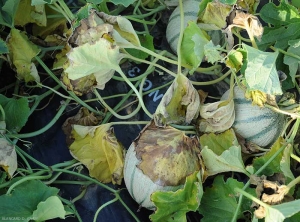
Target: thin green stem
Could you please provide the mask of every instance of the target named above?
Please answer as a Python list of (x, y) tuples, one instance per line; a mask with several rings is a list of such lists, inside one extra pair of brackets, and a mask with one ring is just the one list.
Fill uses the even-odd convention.
[[(74, 203), (79, 200), (83, 198), (87, 191), (87, 186), (85, 186), (81, 193), (79, 195), (74, 198), (73, 198), (71, 202)], [(89, 183), (92, 184), (92, 182)]]
[(124, 202), (120, 197), (119, 194), (114, 194), (119, 196), (118, 197), (118, 198), (121, 203), (131, 215), (137, 222), (141, 222), (140, 221), (137, 217), (131, 210)]
[(67, 89), (65, 85), (61, 83), (61, 82), (52, 72), (42, 60), (37, 56), (35, 58), (44, 69), (50, 77), (62, 87), (75, 101), (84, 107), (85, 107), (92, 112), (93, 112), (99, 115), (103, 116), (105, 114), (99, 111), (94, 109), (82, 101), (79, 97), (75, 95), (75, 93), (68, 90)]
[(148, 121), (128, 121), (124, 122), (112, 122), (108, 123), (112, 126), (115, 125), (146, 125), (150, 122)]
[(93, 221), (94, 222), (98, 221), (97, 220), (97, 219), (99, 212), (107, 206), (117, 201), (118, 201), (118, 197), (116, 196), (115, 198), (107, 202), (99, 207), (95, 213)]
[(141, 103), (142, 108), (147, 115), (151, 118), (152, 118), (152, 114), (150, 113), (149, 112), (146, 107), (143, 100), (142, 96), (137, 90), (134, 86), (128, 79), (121, 69), (120, 67), (119, 70), (116, 70), (123, 78), (126, 82), (133, 90), (136, 94), (137, 98), (138, 96), (139, 103)]
[(10, 195), (10, 194), (13, 190), (16, 187), (21, 184), (27, 181), (32, 180), (38, 180), (49, 179), (47, 178), (51, 177), (51, 172), (49, 175), (41, 176), (30, 176), (24, 177), (19, 180), (10, 186), (6, 193), (6, 195)]
[(114, 116), (119, 119), (126, 120), (124, 119), (128, 119), (134, 116), (139, 111), (141, 106), (140, 107), (140, 102), (137, 108), (131, 113), (127, 115), (120, 115), (113, 110), (104, 100), (98, 92), (97, 89), (94, 89), (94, 93), (97, 97), (101, 104)]
[(177, 70), (177, 74), (181, 74), (181, 65), (182, 61), (181, 54), (181, 43), (183, 38), (184, 26), (184, 12), (182, 0), (179, 0), (180, 16), (180, 30), (177, 46), (178, 63)]
[(62, 114), (66, 108), (70, 101), (71, 100), (66, 100), (61, 106), (60, 108), (52, 120), (45, 126), (39, 130), (30, 133), (18, 134), (8, 134), (6, 135), (10, 138), (27, 138), (36, 136), (41, 134), (45, 132), (49, 129), (55, 124)]
[(290, 156), (292, 157), (290, 158), (293, 158), (295, 160), (299, 163), (300, 163), (300, 158), (294, 154), (292, 152)]
[[(132, 95), (133, 91), (132, 88), (127, 95), (123, 97), (123, 99), (114, 107), (114, 111), (115, 110), (119, 109), (124, 102), (127, 101), (128, 98)], [(113, 114), (109, 112), (109, 114), (108, 112), (102, 122), (103, 124), (108, 122), (112, 115)], [(136, 88), (139, 84), (139, 83), (138, 81), (135, 85)], [(140, 105), (141, 104), (139, 104), (137, 108), (136, 108), (137, 110)]]
[(225, 73), (225, 74), (218, 78), (214, 80), (203, 82), (198, 82), (192, 81), (190, 82), (194, 85), (201, 86), (206, 85), (210, 85), (215, 84), (223, 80), (228, 76), (231, 74), (231, 70), (230, 70)]
[(287, 186), (288, 190), (285, 192), (288, 193), (288, 192), (291, 188), (295, 186), (299, 183), (300, 183), (300, 176), (298, 176), (298, 177), (291, 181)]
[(57, 168), (52, 170), (55, 172), (61, 172), (74, 175), (81, 178), (85, 179), (94, 183), (113, 193), (116, 193), (116, 191), (110, 187), (102, 183), (97, 180), (85, 175), (72, 171), (64, 169), (59, 169)]
[(300, 56), (296, 55), (296, 54), (285, 51), (279, 48), (275, 48), (274, 46), (270, 46), (270, 50), (271, 49), (274, 51), (278, 51), (283, 54), (297, 59), (300, 60)]

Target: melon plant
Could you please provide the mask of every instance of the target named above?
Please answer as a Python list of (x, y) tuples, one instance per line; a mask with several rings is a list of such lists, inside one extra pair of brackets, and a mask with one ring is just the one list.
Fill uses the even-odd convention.
[[(251, 100), (245, 98), (245, 93), (240, 87), (236, 86), (234, 88), (234, 99), (235, 119), (233, 125), (234, 130), (247, 141), (252, 142), (260, 146), (264, 147), (272, 145), (278, 138), (283, 129), (285, 123), (285, 119), (284, 115), (279, 113), (275, 112), (269, 108), (265, 107), (260, 107), (256, 105), (253, 105)], [(221, 100), (226, 99), (229, 94), (229, 90), (222, 96)]]
[(143, 129), (138, 137), (131, 145), (128, 150), (125, 158), (124, 173), (124, 180), (129, 193), (136, 202), (141, 206), (155, 211), (155, 206), (151, 200), (151, 194), (157, 191), (175, 191), (183, 187), (186, 177), (195, 172), (200, 170), (200, 163), (199, 159), (200, 155), (200, 147), (197, 137), (192, 138), (187, 136), (181, 131), (169, 126), (162, 128), (158, 127), (152, 122)]

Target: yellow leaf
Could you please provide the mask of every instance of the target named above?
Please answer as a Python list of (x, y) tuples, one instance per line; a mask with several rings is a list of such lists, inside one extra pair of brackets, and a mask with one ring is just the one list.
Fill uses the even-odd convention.
[(113, 130), (110, 126), (110, 124), (105, 124), (98, 126), (86, 126), (74, 125), (72, 133), (75, 140), (69, 147), (70, 151), (74, 158), (78, 160), (82, 163), (88, 168), (90, 176), (104, 183), (122, 184), (121, 183), (123, 177), (124, 155), (124, 148), (118, 141), (114, 134)]
[(9, 48), (10, 54), (9, 53), (12, 63), (13, 63), (17, 70), (18, 77), (25, 80), (25, 82), (35, 81), (39, 82), (40, 80), (39, 75), (38, 77), (37, 72), (35, 66), (31, 61), (40, 51), (39, 47), (29, 41), (28, 37), (22, 32), (16, 29), (11, 29), (10, 35), (8, 39), (7, 44)]

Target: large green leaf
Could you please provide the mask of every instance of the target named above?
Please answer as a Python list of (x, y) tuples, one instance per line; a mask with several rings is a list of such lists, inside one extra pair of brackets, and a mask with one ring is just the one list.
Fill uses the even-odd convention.
[(205, 147), (205, 146), (212, 150), (215, 154), (220, 155), (226, 150), (227, 150), (232, 146), (238, 146), (238, 142), (234, 132), (232, 129), (231, 129), (219, 134), (211, 133), (202, 135), (199, 140), (200, 142), (201, 147)]
[(247, 85), (249, 90), (258, 90), (268, 94), (275, 95), (282, 94), (282, 91), (277, 71), (275, 63), (279, 52), (264, 52), (249, 46), (243, 43), (243, 47), (247, 52), (247, 66), (245, 72), (245, 77)]
[(32, 219), (36, 221), (43, 221), (59, 217), (59, 218), (64, 219), (65, 219), (66, 212), (64, 208), (64, 206), (61, 201), (57, 196), (51, 196), (44, 201), (39, 203), (36, 210), (33, 212)]
[(30, 112), (28, 101), (26, 98), (22, 98), (16, 99), (12, 98), (8, 98), (2, 95), (0, 95), (0, 104), (3, 108), (5, 113), (5, 118), (6, 126), (8, 131), (17, 132), (25, 125), (28, 119)]
[[(0, 196), (0, 215), (1, 221), (11, 221), (10, 217), (11, 218), (21, 218), (17, 221), (23, 221), (25, 222), (30, 221), (33, 216), (33, 212), (37, 210), (39, 203), (46, 201), (49, 197), (58, 195), (58, 189), (49, 187), (40, 181), (36, 180), (30, 180), (25, 182), (20, 185), (16, 186), (13, 192), (8, 195), (5, 194)], [(54, 207), (49, 205), (48, 207)]]
[(295, 7), (291, 5), (286, 3), (285, 1), (281, 1), (279, 6), (277, 6), (273, 3), (268, 3), (264, 5), (260, 11), (260, 17), (267, 23), (269, 23), (275, 26), (277, 26), (300, 22), (300, 16), (298, 11)]
[(163, 192), (165, 191), (156, 191), (151, 195), (151, 199), (154, 203), (157, 208), (154, 214), (151, 215), (150, 218), (153, 221), (186, 221), (186, 213), (190, 211), (195, 211), (198, 209), (203, 193), (201, 177), (199, 172), (195, 172), (187, 177), (185, 184), (183, 188), (176, 191), (175, 192), (171, 191)]
[[(244, 184), (230, 177), (225, 183), (223, 176), (218, 175), (214, 180), (212, 187), (205, 189), (199, 210), (199, 211), (204, 217), (200, 222), (207, 222), (218, 221), (227, 222), (231, 221), (238, 205), (238, 199), (239, 195), (233, 190), (236, 188), (243, 188)], [(243, 218), (243, 209), (245, 209), (249, 209), (250, 205), (251, 205), (251, 201), (244, 199), (243, 208), (238, 210), (238, 218)]]
[(265, 222), (280, 222), (285, 221), (285, 218), (288, 218), (300, 211), (300, 200), (296, 200), (289, 202), (280, 204), (278, 205), (268, 206), (270, 207), (265, 208), (266, 212)]
[(294, 85), (295, 83), (295, 77), (300, 64), (300, 60), (290, 55), (293, 54), (297, 56), (300, 56), (300, 40), (298, 39), (296, 40), (292, 40), (288, 42), (289, 46), (290, 47), (286, 50), (289, 54), (284, 55), (284, 61), (283, 59), (284, 64), (288, 65), (289, 67), (289, 71), (291, 71), (287, 74), (290, 76), (293, 83)]
[(208, 176), (209, 176), (224, 172), (231, 172), (229, 171), (239, 172), (247, 174), (247, 172), (244, 165), (241, 154), (241, 150), (240, 146), (233, 146), (228, 149), (228, 150), (224, 151), (221, 155), (216, 155), (213, 151), (206, 147), (202, 148), (201, 155), (203, 160), (207, 171)]
[(0, 24), (7, 26), (12, 28), (14, 25), (14, 19), (20, 0), (0, 0)]
[[(266, 163), (277, 151), (281, 147), (283, 142), (284, 142), (284, 139), (280, 137), (272, 146), (269, 152), (268, 152), (264, 155), (260, 157), (255, 158), (253, 161), (253, 167), (254, 167), (256, 171)], [(281, 172), (281, 166), (280, 162), (281, 162), (283, 156), (283, 152), (282, 152), (269, 164), (268, 165), (260, 174), (261, 175), (271, 176), (272, 175), (275, 173), (277, 173)]]
[(209, 41), (208, 37), (205, 33), (205, 32), (200, 29), (195, 22), (191, 21), (188, 24), (188, 25), (184, 31), (184, 33), (183, 38), (181, 44), (181, 54), (183, 63), (189, 64), (195, 69), (200, 65), (204, 56), (204, 47)]

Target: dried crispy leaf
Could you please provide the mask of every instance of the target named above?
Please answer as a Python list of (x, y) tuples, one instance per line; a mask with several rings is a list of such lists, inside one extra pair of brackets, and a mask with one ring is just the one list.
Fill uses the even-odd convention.
[[(68, 78), (68, 74), (64, 72), (61, 77), (62, 82), (65, 84), (68, 89), (68, 90), (72, 91), (77, 95), (81, 96), (88, 93), (89, 92), (95, 87), (99, 87), (97, 88), (101, 87), (99, 86), (97, 86), (96, 77), (92, 74), (80, 78), (75, 80), (72, 80)], [(101, 86), (102, 87), (104, 87), (105, 86)]]
[(74, 140), (72, 138), (71, 133), (72, 129), (72, 125), (92, 126), (94, 126), (98, 125), (101, 120), (101, 117), (99, 116), (95, 116), (95, 114), (90, 112), (89, 111), (87, 108), (83, 107), (81, 107), (77, 114), (74, 116), (70, 117), (66, 119), (62, 126), (62, 129), (66, 137), (68, 147)]
[(14, 146), (5, 139), (4, 138), (0, 138), (0, 166), (7, 172), (10, 177), (12, 177), (17, 168), (17, 155)]
[(114, 184), (121, 184), (123, 176), (124, 157), (123, 154), (124, 150), (122, 145), (118, 141), (115, 136), (113, 130), (110, 126), (110, 124), (105, 124), (100, 126), (90, 127), (86, 126), (74, 125), (73, 136), (75, 140), (69, 147), (70, 151), (74, 158), (78, 160), (82, 163), (88, 168), (90, 176), (95, 178), (103, 183), (107, 183), (111, 182)]
[(230, 100), (220, 101), (212, 103), (208, 103), (201, 106), (200, 109), (200, 115), (202, 119), (200, 121), (199, 126), (199, 130), (202, 132), (222, 132), (230, 128), (232, 125), (235, 119), (234, 103), (233, 99)]
[(130, 21), (124, 17), (122, 16), (114, 16), (106, 14), (103, 12), (97, 12), (100, 18), (101, 18), (106, 22), (112, 25), (113, 25), (114, 29), (112, 36), (117, 45), (123, 48), (134, 48), (136, 45), (137, 47), (141, 46), (139, 39)]
[(9, 54), (12, 62), (16, 68), (17, 70), (18, 77), (25, 80), (25, 82), (35, 81), (39, 82), (40, 80), (39, 75), (38, 77), (37, 73), (33, 67), (34, 66), (35, 68), (35, 66), (32, 62), (32, 60), (40, 51), (39, 47), (30, 42), (27, 36), (22, 32), (18, 30), (13, 28), (10, 33), (7, 44), (9, 49), (10, 54)]
[(164, 95), (160, 103), (157, 108), (153, 118), (157, 126), (163, 126), (167, 124), (174, 123), (180, 124), (182, 123), (189, 124), (193, 119), (197, 118), (199, 114), (200, 100), (199, 95), (197, 91), (193, 86), (187, 77), (181, 74), (180, 73)]
[(256, 37), (260, 42), (261, 37), (263, 33), (263, 28), (258, 18), (252, 14), (246, 13), (240, 10), (237, 10), (234, 18), (232, 24), (228, 25), (224, 31), (222, 32), (226, 33), (228, 45), (228, 48), (232, 48), (234, 44), (234, 40), (231, 29), (235, 27), (241, 28), (246, 30), (251, 39), (252, 38)]

